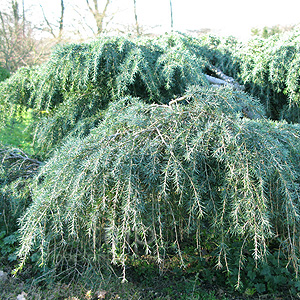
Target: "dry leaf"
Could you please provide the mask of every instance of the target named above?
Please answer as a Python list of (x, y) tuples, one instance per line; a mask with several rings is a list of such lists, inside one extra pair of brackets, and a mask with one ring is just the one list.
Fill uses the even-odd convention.
[(18, 295), (16, 299), (19, 300), (26, 300), (26, 297), (27, 295), (23, 290), (22, 293)]
[(98, 299), (105, 299), (105, 297), (107, 293), (107, 291), (101, 290), (102, 291), (98, 291), (94, 294), (96, 295)]

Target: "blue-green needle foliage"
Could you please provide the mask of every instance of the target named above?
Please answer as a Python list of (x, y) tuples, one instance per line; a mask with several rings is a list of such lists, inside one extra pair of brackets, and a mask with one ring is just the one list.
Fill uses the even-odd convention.
[[(247, 92), (260, 99), (266, 108), (267, 115), (273, 119), (285, 119), (290, 122), (299, 123), (300, 119), (300, 84), (300, 45), (299, 41), (300, 35), (300, 28), (296, 27), (293, 31), (274, 35), (266, 39), (257, 36), (246, 43), (242, 43), (231, 44), (231, 48), (228, 47), (228, 43), (215, 43), (215, 51), (216, 55), (210, 58), (215, 60), (214, 64), (222, 69), (227, 74), (232, 76), (246, 86)], [(207, 44), (212, 44), (208, 41)]]
[[(110, 251), (112, 261), (125, 265), (127, 255), (133, 254), (134, 245), (129, 240), (135, 233), (144, 244), (144, 251), (155, 254), (159, 263), (163, 261), (172, 244), (181, 255), (181, 242), (190, 236), (200, 248), (206, 236), (213, 235), (218, 267), (231, 268), (231, 251), (240, 253), (241, 269), (245, 249), (254, 255), (249, 259), (259, 260), (267, 256), (269, 241), (275, 239), (288, 256), (297, 271), (299, 254), (299, 194), (300, 126), (266, 120), (259, 103), (242, 92), (225, 89), (209, 89), (197, 87), (188, 91), (185, 98), (188, 103), (182, 104), (175, 102), (171, 105), (148, 104), (137, 99), (127, 97), (113, 103), (109, 107), (102, 122), (85, 138), (70, 138), (64, 144), (41, 169), (33, 189), (33, 202), (21, 220), (21, 246), (19, 254), (24, 261), (31, 251), (39, 248), (43, 259), (57, 261), (66, 245), (73, 245), (81, 254), (91, 252), (91, 257), (99, 255), (102, 246)], [(261, 118), (252, 120), (243, 117), (244, 106), (254, 107)], [(237, 240), (241, 240), (240, 249), (231, 249), (232, 243)]]
[(91, 43), (73, 44), (58, 47), (54, 50), (50, 59), (47, 63), (36, 69), (21, 69), (0, 87), (3, 112), (21, 107), (26, 109), (32, 108), (36, 120), (34, 138), (36, 144), (40, 151), (47, 153), (67, 136), (84, 136), (101, 121), (103, 112), (107, 108), (108, 103), (127, 95), (138, 97), (149, 103), (167, 103), (170, 98), (183, 93), (189, 84), (208, 85), (203, 71), (207, 62), (201, 53), (202, 47), (196, 39), (189, 39), (180, 35), (167, 36), (161, 38), (132, 40), (121, 38), (102, 38)]
[[(158, 263), (164, 262), (165, 256), (176, 251), (181, 257), (182, 243), (188, 238), (199, 251), (211, 241), (210, 255), (215, 257), (217, 266), (230, 271), (237, 263), (235, 258), (239, 257), (238, 285), (246, 254), (256, 261), (267, 257), (274, 244), (285, 254), (289, 264), (297, 274), (299, 265), (299, 194), (300, 126), (266, 119), (277, 98), (271, 101), (268, 93), (261, 93), (264, 109), (259, 101), (242, 92), (226, 88), (208, 88), (205, 73), (213, 72), (213, 65), (246, 83), (246, 87), (257, 95), (257, 91), (270, 91), (270, 81), (273, 85), (271, 91), (280, 90), (289, 95), (292, 103), (297, 103), (297, 77), (290, 76), (281, 87), (280, 82), (287, 73), (298, 68), (279, 69), (279, 60), (267, 77), (260, 81), (259, 74), (264, 76), (267, 64), (251, 63), (256, 56), (262, 57), (269, 52), (256, 47), (243, 54), (244, 48), (233, 39), (223, 41), (210, 37), (200, 40), (180, 35), (168, 35), (153, 39), (101, 38), (95, 42), (57, 46), (47, 64), (33, 69), (23, 68), (0, 84), (1, 118), (7, 123), (10, 117), (21, 116), (24, 109), (32, 115), (34, 142), (41, 158), (48, 158), (43, 167), (41, 162), (34, 170), (36, 178), (26, 177), (26, 208), (32, 196), (32, 202), (20, 220), (20, 245), (19, 256), (23, 262), (36, 250), (42, 261), (55, 268), (60, 266), (62, 271), (80, 261), (87, 265), (94, 260), (102, 262), (103, 252), (108, 253), (112, 261), (125, 266), (127, 257), (141, 251), (156, 255)], [(6, 161), (8, 166), (2, 171), (4, 180), (12, 166)], [(24, 153), (20, 162), (32, 162)], [(33, 182), (30, 193), (28, 182)], [(293, 53), (293, 63), (298, 54)]]

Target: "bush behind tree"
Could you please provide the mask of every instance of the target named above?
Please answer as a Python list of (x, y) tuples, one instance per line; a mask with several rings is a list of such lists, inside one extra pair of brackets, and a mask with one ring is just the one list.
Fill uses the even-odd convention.
[(223, 53), (225, 48), (228, 54), (224, 56), (215, 56), (216, 61), (215, 65), (221, 67), (223, 71), (233, 77), (246, 87), (246, 91), (252, 95), (260, 99), (266, 108), (267, 116), (273, 119), (285, 120), (294, 123), (299, 123), (300, 110), (299, 109), (299, 37), (299, 27), (296, 27), (291, 31), (273, 35), (267, 38), (255, 37), (246, 43), (237, 43), (230, 48), (226, 47), (226, 44), (219, 42), (215, 48), (218, 53)]
[(5, 79), (9, 78), (10, 74), (9, 71), (4, 68), (0, 66), (0, 81), (4, 81)]

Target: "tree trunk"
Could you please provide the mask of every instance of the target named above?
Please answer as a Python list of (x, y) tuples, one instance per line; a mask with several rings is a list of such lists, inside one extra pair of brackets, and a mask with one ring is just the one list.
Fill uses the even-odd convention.
[(25, 7), (24, 0), (22, 0), (22, 8), (23, 12), (22, 10), (23, 25), (22, 24), (23, 28), (23, 36), (25, 36), (25, 26), (26, 22), (25, 17)]
[(64, 12), (65, 8), (64, 5), (64, 0), (61, 0), (61, 14), (59, 24), (59, 39), (61, 39), (63, 31), (64, 21)]
[(205, 76), (209, 83), (215, 86), (223, 86), (225, 85), (230, 86), (237, 90), (243, 90), (246, 88), (242, 85), (241, 85), (231, 77), (225, 74), (219, 69), (213, 65), (208, 65), (207, 67), (209, 71), (213, 73), (214, 76), (211, 76), (206, 74)]
[(173, 31), (173, 11), (172, 4), (172, 0), (170, 0), (170, 10), (171, 24), (171, 31)]
[(134, 9), (135, 23), (137, 36), (140, 36), (140, 30), (138, 22), (137, 14), (136, 5), (136, 0), (133, 0), (134, 4)]
[(12, 0), (13, 19), (14, 17), (14, 25), (16, 29), (19, 27), (19, 22), (20, 18), (19, 13), (19, 9), (17, 1), (14, 0), (13, 2)]
[(59, 29), (58, 36), (56, 32), (55, 34), (55, 29), (53, 29), (53, 27), (46, 16), (46, 15), (42, 6), (41, 4), (40, 7), (41, 7), (44, 19), (48, 27), (48, 29), (50, 33), (55, 39), (59, 39), (60, 40), (62, 36), (63, 32), (64, 22), (64, 13), (65, 11), (64, 0), (61, 0), (61, 10), (60, 14), (59, 25), (58, 24)]
[(92, 8), (89, 2), (89, 0), (86, 0), (87, 5), (89, 10), (93, 15), (96, 22), (97, 30), (97, 34), (100, 35), (103, 31), (103, 23), (104, 19), (106, 16), (107, 9), (109, 4), (110, 4), (110, 0), (106, 0), (105, 6), (102, 12), (100, 11), (99, 10), (98, 4), (98, 0), (93, 0), (94, 6), (94, 8)]

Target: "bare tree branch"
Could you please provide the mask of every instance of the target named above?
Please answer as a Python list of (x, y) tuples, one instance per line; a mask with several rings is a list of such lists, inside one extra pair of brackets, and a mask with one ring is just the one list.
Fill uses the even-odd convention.
[(48, 20), (46, 16), (43, 8), (41, 4), (40, 3), (40, 7), (41, 7), (44, 19), (49, 29), (49, 31), (54, 38), (56, 38), (56, 35), (55, 34), (52, 26)]
[(19, 12), (17, 1), (13, 0), (10, 4), (10, 11), (6, 13), (0, 13), (0, 62), (9, 72), (13, 72), (21, 66), (25, 66), (32, 65), (33, 59), (32, 52), (36, 44), (32, 34), (32, 28), (29, 23), (26, 22), (25, 17), (25, 10), (23, 6), (23, 15)]
[(93, 15), (96, 22), (97, 29), (97, 33), (98, 35), (102, 33), (103, 31), (103, 26), (104, 18), (106, 17), (106, 13), (109, 5), (110, 4), (110, 0), (106, 0), (106, 2), (102, 12), (99, 9), (98, 4), (98, 0), (93, 0), (94, 6), (94, 10), (91, 6), (89, 2), (89, 0), (86, 0), (87, 5), (89, 10)]
[(43, 163), (35, 159), (31, 158), (24, 152), (20, 149), (15, 148), (11, 149), (0, 149), (0, 154), (1, 164), (6, 165), (9, 170), (9, 175), (10, 179), (18, 178), (22, 177), (26, 179), (32, 177), (38, 173), (39, 168)]
[(94, 12), (92, 8), (89, 3), (89, 0), (86, 0), (87, 5), (90, 11), (94, 16), (95, 18)]
[(98, 0), (93, 0), (95, 9), (95, 11), (98, 11)]
[(56, 39), (61, 39), (63, 33), (64, 23), (64, 15), (65, 9), (64, 0), (61, 0), (61, 3), (60, 8), (61, 6), (59, 22), (58, 26), (58, 30), (59, 30), (58, 34), (59, 35), (55, 34), (55, 30), (51, 24), (46, 16), (45, 12), (42, 5), (40, 3), (40, 7), (41, 7), (44, 19), (48, 27), (48, 30), (52, 36)]

